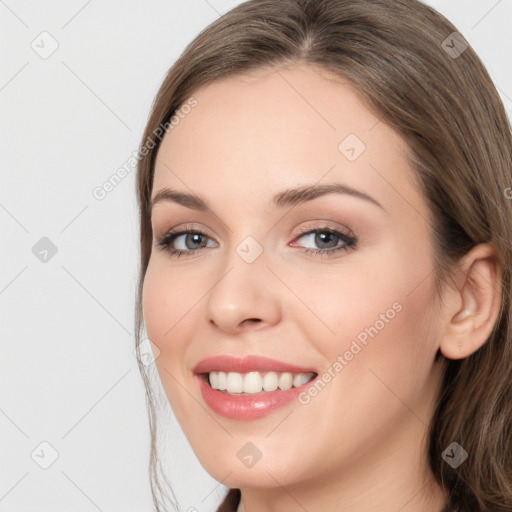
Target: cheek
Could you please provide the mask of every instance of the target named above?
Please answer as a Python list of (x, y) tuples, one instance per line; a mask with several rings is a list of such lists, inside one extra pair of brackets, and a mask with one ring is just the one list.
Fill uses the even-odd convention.
[(365, 286), (360, 289), (370, 294), (357, 292), (356, 296), (360, 309), (353, 307), (338, 314), (339, 321), (335, 328), (338, 333), (338, 341), (330, 345), (326, 351), (329, 361), (335, 362), (339, 355), (343, 356), (343, 368), (339, 371), (342, 378), (338, 379), (331, 392), (338, 397), (343, 397), (354, 409), (361, 412), (360, 422), (369, 414), (374, 418), (381, 417), (383, 425), (391, 425), (400, 414), (410, 415), (409, 408), (427, 421), (427, 407), (432, 389), (431, 374), (437, 348), (433, 320), (428, 313), (431, 307), (433, 284), (431, 279), (426, 279), (418, 286), (419, 279), (414, 278), (416, 288), (406, 281), (391, 280), (389, 275), (382, 278), (373, 292)]
[(294, 276), (287, 276), (287, 282), (298, 298), (292, 297), (285, 311), (292, 312), (295, 321), (301, 325), (311, 343), (318, 344), (318, 348), (321, 352), (337, 350), (344, 350), (346, 345), (350, 345), (350, 340), (357, 337), (364, 341), (366, 329), (370, 328), (376, 324), (379, 331), (396, 317), (403, 301), (403, 294), (401, 288), (391, 276), (395, 274), (388, 261), (385, 268), (377, 262), (370, 262), (362, 259), (358, 261), (353, 260), (345, 266), (319, 271), (310, 274), (298, 273)]
[(331, 275), (324, 274), (313, 279), (297, 279), (294, 284), (299, 296), (307, 299), (308, 310), (295, 317), (311, 344), (321, 353), (327, 366), (331, 365), (331, 374), (343, 375), (330, 390), (339, 396), (365, 397), (374, 405), (396, 401), (393, 391), (401, 396), (405, 393), (414, 401), (421, 395), (428, 380), (437, 348), (435, 319), (429, 314), (433, 298), (433, 278), (429, 273), (428, 258), (405, 258), (400, 256), (404, 251), (391, 254), (379, 254), (379, 258), (371, 262), (362, 260), (348, 268)]
[(143, 290), (143, 311), (148, 337), (164, 352), (171, 348), (176, 349), (179, 342), (185, 338), (184, 332), (193, 327), (194, 306), (199, 300), (201, 296), (201, 290), (194, 281), (194, 274), (184, 276), (165, 268), (165, 264), (158, 262), (150, 262), (145, 276)]
[(179, 405), (186, 402), (187, 396), (182, 397), (183, 390), (179, 384), (182, 380), (183, 355), (194, 328), (194, 311), (193, 306), (199, 299), (199, 291), (194, 292), (194, 284), (172, 272), (161, 262), (150, 262), (145, 276), (142, 295), (144, 318), (148, 338), (157, 346), (160, 352), (155, 362), (161, 381), (169, 402), (175, 413), (181, 414), (183, 407)]
[[(327, 342), (316, 334), (317, 348), (321, 349), (328, 366), (324, 371), (326, 385), (304, 408), (311, 413), (302, 420), (305, 431), (322, 431), (323, 441), (319, 440), (313, 451), (322, 455), (318, 458), (354, 461), (377, 448), (378, 439), (391, 438), (404, 421), (411, 421), (415, 428), (424, 428), (418, 418), (427, 423), (430, 415), (429, 406), (434, 390), (431, 371), (435, 351), (427, 333), (429, 327), (425, 320), (425, 309), (428, 305), (428, 285), (407, 296), (400, 289), (388, 283), (389, 297), (374, 293), (370, 300), (360, 295), (362, 309), (351, 314), (338, 310), (338, 324), (333, 324), (337, 334), (336, 341)], [(324, 439), (348, 439), (347, 443), (341, 443), (334, 448)], [(389, 310), (395, 299), (401, 304)], [(385, 315), (386, 321), (379, 318), (380, 313)], [(320, 427), (317, 421), (322, 418)]]

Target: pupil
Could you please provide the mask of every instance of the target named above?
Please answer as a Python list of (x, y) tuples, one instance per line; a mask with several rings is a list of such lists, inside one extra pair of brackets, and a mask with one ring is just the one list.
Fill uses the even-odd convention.
[(331, 243), (331, 247), (333, 239), (335, 239), (335, 235), (332, 233), (327, 232), (325, 233), (317, 233), (315, 242), (318, 246), (322, 248), (322, 243), (323, 243), (329, 244), (329, 240)]
[(187, 243), (190, 239), (188, 238), (191, 237), (193, 241), (193, 243), (201, 243), (200, 238), (203, 236), (200, 234), (195, 233), (191, 234), (188, 234), (186, 238), (186, 243), (187, 248), (192, 249), (195, 247), (190, 247), (188, 243)]

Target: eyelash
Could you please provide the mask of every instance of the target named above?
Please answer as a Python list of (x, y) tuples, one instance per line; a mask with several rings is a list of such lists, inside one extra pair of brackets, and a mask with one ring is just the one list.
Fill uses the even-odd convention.
[[(335, 235), (340, 238), (344, 245), (331, 249), (322, 249), (302, 248), (304, 253), (310, 255), (318, 255), (322, 256), (326, 254), (330, 255), (336, 253), (356, 247), (358, 241), (355, 237), (333, 228), (327, 227), (323, 227), (310, 230), (300, 235), (297, 240), (313, 233), (327, 233)], [(172, 231), (168, 232), (157, 240), (157, 247), (168, 252), (171, 257), (177, 257), (190, 255), (199, 252), (199, 249), (192, 249), (182, 250), (170, 248), (171, 243), (180, 236), (187, 234), (197, 234), (209, 238), (207, 234), (197, 229), (186, 229), (178, 231)]]

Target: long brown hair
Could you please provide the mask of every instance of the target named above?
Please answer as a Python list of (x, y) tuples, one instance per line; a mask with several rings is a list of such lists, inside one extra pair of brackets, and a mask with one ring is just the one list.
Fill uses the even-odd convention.
[[(512, 203), (506, 191), (512, 186), (512, 139), (510, 125), (501, 99), (481, 60), (445, 17), (417, 0), (249, 0), (232, 9), (201, 32), (188, 46), (169, 71), (155, 99), (141, 145), (137, 179), (138, 202), (140, 210), (140, 268), (135, 317), (136, 346), (140, 342), (143, 325), (142, 289), (152, 244), (149, 203), (152, 191), (154, 164), (161, 137), (161, 126), (167, 127), (198, 88), (224, 77), (263, 67), (305, 63), (326, 69), (349, 81), (362, 94), (367, 106), (384, 122), (397, 131), (408, 144), (410, 164), (432, 214), (436, 285), (439, 292), (462, 256), (478, 243), (493, 242), (502, 268), (502, 301), (499, 317), (487, 342), (468, 358), (447, 361), (437, 407), (429, 429), (429, 463), (437, 481), (447, 490), (449, 502), (445, 510), (503, 512), (512, 511), (512, 335), (511, 331)], [(153, 500), (159, 511), (157, 493), (166, 494), (158, 473), (156, 403), (146, 366), (138, 362), (145, 385), (151, 434), (150, 470)], [(470, 459), (454, 470), (440, 455), (455, 440), (469, 453)]]

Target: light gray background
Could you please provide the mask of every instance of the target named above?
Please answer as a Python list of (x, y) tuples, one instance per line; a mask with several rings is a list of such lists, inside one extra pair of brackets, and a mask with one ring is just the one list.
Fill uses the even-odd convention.
[[(133, 315), (138, 263), (138, 229), (135, 198), (135, 169), (101, 201), (91, 192), (103, 183), (137, 151), (149, 108), (166, 71), (194, 36), (222, 13), (241, 2), (233, 0), (201, 0), (126, 2), (119, 0), (28, 1), (0, 0), (0, 22), (1, 46), (0, 91), (2, 158), (0, 196), (1, 256), (0, 279), (1, 342), (0, 363), (0, 511), (105, 512), (151, 510), (147, 463), (149, 438), (142, 384), (133, 354)], [(442, 0), (427, 2), (449, 18), (480, 55), (492, 75), (512, 119), (512, 37), (512, 0)], [(225, 490), (202, 469), (173, 417), (168, 428), (172, 442), (169, 473), (183, 511), (193, 506), (198, 511), (213, 511)], [(44, 264), (33, 252), (33, 247), (45, 236), (57, 247), (57, 253)], [(59, 454), (53, 465), (43, 470), (37, 462), (50, 461), (52, 449), (40, 444), (46, 440)], [(43, 54), (58, 42), (58, 49), (48, 57)]]

